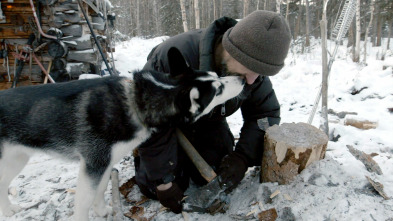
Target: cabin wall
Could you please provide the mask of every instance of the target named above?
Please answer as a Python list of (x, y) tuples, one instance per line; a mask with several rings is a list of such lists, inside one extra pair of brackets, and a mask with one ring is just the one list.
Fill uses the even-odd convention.
[[(36, 1), (33, 1), (35, 9), (40, 18), (41, 26), (44, 33), (47, 33), (50, 28), (56, 28), (61, 30), (64, 36), (61, 40), (64, 44), (67, 52), (62, 58), (54, 58), (48, 53), (50, 40), (42, 37), (40, 42), (37, 37), (33, 44), (33, 49), (46, 42), (48, 44), (35, 53), (36, 57), (46, 70), (50, 70), (50, 75), (54, 78), (59, 77), (59, 81), (70, 79), (77, 79), (82, 73), (99, 73), (102, 61), (101, 56), (91, 36), (90, 31), (76, 0), (39, 0), (43, 3), (38, 4)], [(20, 53), (24, 48), (31, 33), (39, 36), (29, 0), (1, 0), (1, 9), (5, 18), (0, 18), (0, 39), (2, 52), (6, 51), (9, 53), (3, 53), (8, 59), (8, 66), (7, 59), (0, 55), (0, 81), (9, 81), (8, 72), (12, 79), (14, 74), (14, 70), (17, 69), (16, 60), (12, 53)], [(97, 16), (97, 11), (109, 10), (109, 8), (97, 6), (90, 0), (84, 0), (83, 5), (85, 10), (88, 14), (89, 20), (94, 22), (94, 30), (97, 36), (106, 36), (107, 29), (104, 20)], [(40, 83), (44, 81), (44, 75), (35, 59), (29, 59), (25, 63), (20, 80), (29, 80)], [(99, 40), (105, 54), (107, 54), (107, 38), (104, 37)], [(51, 47), (53, 51), (57, 47)]]

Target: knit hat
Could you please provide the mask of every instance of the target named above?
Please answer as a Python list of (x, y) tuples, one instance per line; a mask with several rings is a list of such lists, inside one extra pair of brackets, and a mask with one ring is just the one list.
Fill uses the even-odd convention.
[(230, 55), (244, 66), (254, 72), (267, 76), (272, 76), (278, 73), (284, 65), (284, 61), (287, 55), (291, 39), (291, 35), (289, 27), (284, 17), (277, 13), (269, 11), (259, 10), (250, 14), (224, 33), (222, 42), (224, 48)]

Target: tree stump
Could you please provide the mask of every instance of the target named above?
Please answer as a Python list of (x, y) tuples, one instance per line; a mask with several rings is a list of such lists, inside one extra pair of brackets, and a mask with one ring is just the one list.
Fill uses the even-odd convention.
[(262, 160), (260, 182), (277, 182), (280, 184), (286, 184), (293, 180), (300, 172), (313, 162), (324, 158), (328, 141), (328, 137), (321, 131), (312, 125), (304, 123), (285, 123), (279, 126), (275, 125), (266, 130), (263, 155)]

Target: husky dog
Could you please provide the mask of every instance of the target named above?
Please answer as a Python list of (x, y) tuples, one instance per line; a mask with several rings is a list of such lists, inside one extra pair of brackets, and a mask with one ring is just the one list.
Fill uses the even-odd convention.
[(105, 206), (104, 195), (109, 180), (112, 167), (133, 149), (145, 141), (162, 127), (174, 126), (178, 123), (192, 123), (208, 113), (216, 106), (240, 94), (245, 82), (243, 78), (234, 76), (220, 78), (213, 72), (207, 72), (195, 71), (188, 67), (180, 52), (175, 48), (171, 48), (168, 53), (171, 75), (152, 71), (141, 71), (133, 73), (133, 79), (118, 77), (108, 77), (55, 84), (21, 87), (0, 92), (0, 209), (5, 216), (11, 216), (21, 210), (19, 206), (11, 204), (8, 198), (8, 188), (11, 181), (24, 167), (33, 153), (38, 151), (50, 154), (58, 155), (64, 158), (80, 160), (80, 167), (75, 198), (75, 220), (81, 221), (88, 220), (89, 209), (92, 205), (97, 214), (103, 216), (112, 211)]

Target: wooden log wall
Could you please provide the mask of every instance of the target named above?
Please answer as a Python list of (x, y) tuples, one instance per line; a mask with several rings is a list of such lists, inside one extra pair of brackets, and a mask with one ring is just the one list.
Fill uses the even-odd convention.
[[(41, 18), (41, 26), (45, 34), (51, 28), (57, 28), (61, 30), (66, 38), (63, 41), (67, 47), (68, 52), (63, 58), (66, 62), (66, 64), (61, 72), (72, 79), (77, 79), (80, 74), (98, 72), (101, 66), (102, 60), (92, 38), (86, 22), (76, 0), (40, 0), (43, 2), (56, 2), (50, 5), (42, 4), (37, 10), (37, 2), (34, 0), (35, 9)], [(0, 39), (1, 45), (0, 50), (8, 50), (8, 66), (5, 58), (0, 55), (0, 81), (8, 81), (8, 67), (12, 79), (16, 65), (16, 61), (11, 52), (21, 51), (26, 43), (30, 34), (34, 33), (34, 22), (33, 12), (29, 0), (1, 0), (1, 9), (5, 18), (0, 18)], [(29, 79), (34, 82), (43, 82), (43, 74), (37, 63), (32, 58), (32, 65), (26, 62), (21, 75), (21, 80), (25, 79)], [(96, 35), (106, 36), (106, 28), (102, 19), (97, 19), (97, 7), (95, 11), (85, 3), (93, 4), (91, 0), (84, 0), (84, 9), (88, 13), (90, 21), (99, 22), (102, 24), (94, 25)], [(55, 59), (48, 54), (48, 45), (37, 52), (36, 55), (46, 70), (50, 62)], [(102, 39), (101, 45), (106, 55), (106, 42)], [(51, 75), (58, 75), (54, 66), (52, 65)], [(41, 42), (35, 42), (34, 46), (37, 47)]]

